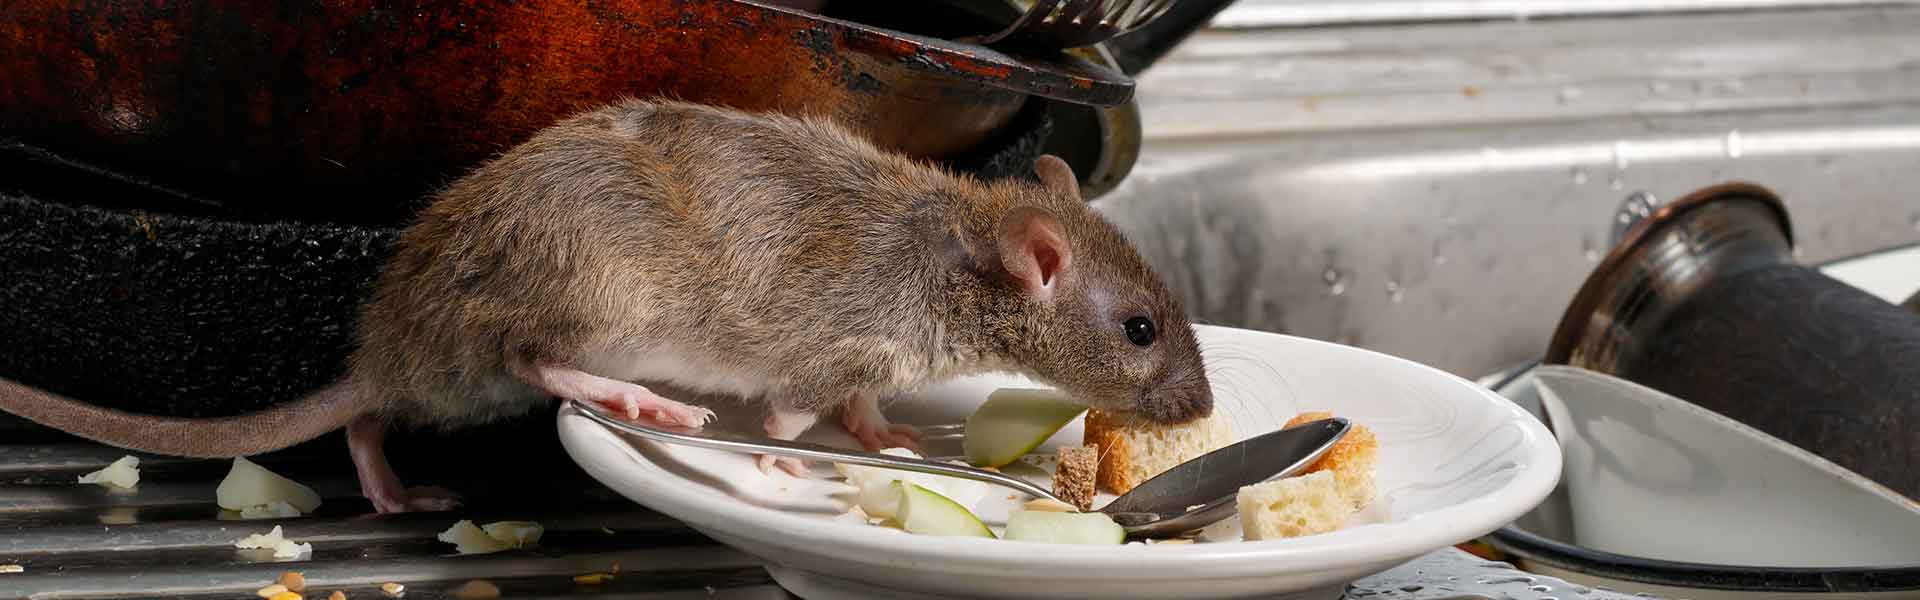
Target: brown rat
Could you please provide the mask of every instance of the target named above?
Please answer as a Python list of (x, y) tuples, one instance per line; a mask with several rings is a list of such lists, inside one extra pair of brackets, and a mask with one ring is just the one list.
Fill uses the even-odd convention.
[[(1039, 184), (1015, 180), (981, 181), (888, 153), (829, 121), (747, 113), (690, 104), (633, 100), (567, 118), (475, 170), (440, 193), (401, 237), (362, 313), (356, 350), (341, 381), (307, 397), (258, 413), (222, 419), (171, 419), (115, 412), (0, 380), (0, 409), (108, 444), (162, 454), (223, 458), (274, 450), (345, 427), (364, 492), (382, 512), (449, 506), (451, 497), (438, 489), (403, 489), (380, 448), (390, 426), (459, 427), (524, 414), (559, 396), (595, 402), (635, 419), (668, 426), (698, 426), (713, 413), (653, 394), (640, 381), (758, 400), (768, 405), (768, 435), (792, 440), (829, 409), (841, 409), (841, 423), (870, 449), (914, 444), (914, 430), (886, 422), (878, 400), (962, 375), (994, 371), (1023, 373), (1100, 408), (1137, 412), (1159, 422), (1179, 423), (1210, 414), (1212, 401), (1197, 342), (1182, 308), (1119, 232), (1083, 203), (1066, 163), (1047, 155), (1035, 163)], [(763, 457), (760, 463), (797, 471), (801, 464)]]

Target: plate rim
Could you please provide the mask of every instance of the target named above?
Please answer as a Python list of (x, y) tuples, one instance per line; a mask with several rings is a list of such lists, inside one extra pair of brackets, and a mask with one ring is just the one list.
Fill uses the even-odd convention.
[[(1468, 390), (1506, 415), (1498, 427), (1518, 426), (1523, 457), (1509, 481), (1475, 499), (1439, 508), (1396, 523), (1362, 525), (1306, 538), (1181, 546), (1085, 546), (1037, 560), (1028, 552), (1005, 552), (1008, 543), (1053, 547), (1033, 542), (942, 537), (937, 543), (902, 542), (908, 534), (876, 528), (868, 532), (841, 522), (740, 502), (735, 508), (755, 517), (733, 518), (695, 505), (710, 496), (729, 497), (726, 493), (701, 486), (655, 486), (631, 492), (661, 505), (641, 502), (621, 489), (619, 474), (601, 472), (614, 466), (583, 459), (580, 444), (590, 441), (610, 446), (606, 450), (639, 460), (638, 451), (614, 432), (589, 420), (564, 403), (556, 418), (564, 445), (573, 459), (593, 477), (640, 504), (699, 529), (707, 527), (772, 548), (813, 555), (827, 555), (838, 561), (888, 568), (904, 561), (938, 565), (937, 571), (1020, 579), (1060, 579), (1099, 574), (1102, 578), (1141, 581), (1167, 580), (1174, 567), (1186, 575), (1174, 579), (1206, 577), (1263, 578), (1306, 572), (1400, 562), (1492, 533), (1542, 502), (1558, 482), (1563, 461), (1558, 444), (1537, 418), (1488, 388), (1442, 370), (1390, 354), (1310, 338), (1241, 328), (1195, 325), (1202, 338), (1217, 335), (1273, 337), (1320, 350), (1357, 353), (1423, 370)], [(1156, 569), (1137, 569), (1143, 556), (1157, 560)], [(832, 540), (833, 553), (823, 552), (819, 540)]]

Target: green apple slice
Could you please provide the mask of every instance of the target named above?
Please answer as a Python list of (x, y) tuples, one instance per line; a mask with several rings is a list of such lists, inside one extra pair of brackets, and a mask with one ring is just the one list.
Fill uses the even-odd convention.
[(1124, 543), (1125, 531), (1106, 514), (1097, 512), (1081, 513), (1023, 510), (1014, 512), (1010, 515), (1003, 539), (1063, 544), (1096, 545), (1118, 545)]
[(997, 389), (967, 420), (963, 446), (968, 462), (976, 466), (997, 468), (1013, 462), (1034, 449), (1076, 417), (1087, 410), (1085, 406), (1068, 401), (1065, 395), (1048, 389)]
[(935, 536), (995, 537), (989, 528), (966, 508), (944, 496), (913, 483), (896, 480), (891, 484), (900, 496), (896, 518), (906, 532), (915, 534)]

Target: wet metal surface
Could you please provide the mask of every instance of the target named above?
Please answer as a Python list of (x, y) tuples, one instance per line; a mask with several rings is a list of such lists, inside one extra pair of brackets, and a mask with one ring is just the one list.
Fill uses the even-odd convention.
[(1200, 320), (1342, 342), (1402, 356), (1469, 377), (1541, 356), (1566, 303), (1607, 249), (1614, 211), (1636, 191), (1667, 199), (1730, 179), (1759, 183), (1786, 197), (1804, 263), (1920, 241), (1920, 57), (1920, 5), (1889, 7), (1287, 29), (1217, 30), (1199, 33), (1140, 77), (1144, 149), (1132, 176), (1097, 204), (1135, 238)]

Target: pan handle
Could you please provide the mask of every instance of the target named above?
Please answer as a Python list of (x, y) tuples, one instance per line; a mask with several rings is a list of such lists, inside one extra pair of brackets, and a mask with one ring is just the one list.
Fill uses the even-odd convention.
[(1194, 32), (1206, 26), (1217, 14), (1231, 5), (1236, 0), (1176, 0), (1168, 11), (1139, 29), (1110, 40), (1104, 44), (1123, 72), (1129, 76), (1138, 75), (1156, 62)]

